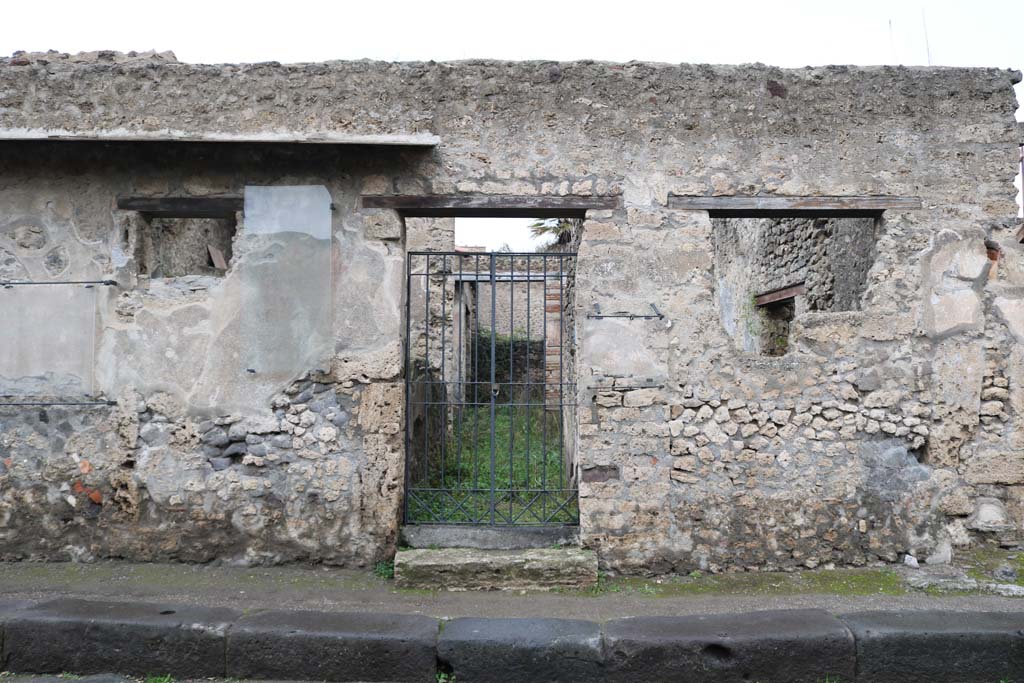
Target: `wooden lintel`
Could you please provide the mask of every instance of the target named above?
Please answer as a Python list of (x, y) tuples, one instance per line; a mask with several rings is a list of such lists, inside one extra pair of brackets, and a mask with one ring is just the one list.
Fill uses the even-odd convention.
[(806, 290), (804, 281), (792, 285), (760, 294), (755, 296), (755, 306), (763, 306), (797, 296), (805, 294)]
[(886, 210), (915, 210), (923, 208), (920, 197), (886, 196), (691, 196), (669, 195), (668, 206), (672, 209), (708, 211), (712, 217), (776, 217), (805, 216), (840, 217), (877, 216)]
[(586, 196), (446, 195), (362, 195), (360, 204), (362, 208), (396, 210), (404, 215), (412, 217), (513, 217), (536, 218), (583, 218), (587, 210), (607, 210), (616, 208), (621, 204), (618, 196), (593, 197)]
[(117, 202), (118, 209), (136, 211), (153, 217), (176, 218), (233, 218), (236, 213), (243, 210), (244, 200), (239, 196), (222, 196), (218, 197), (118, 197)]

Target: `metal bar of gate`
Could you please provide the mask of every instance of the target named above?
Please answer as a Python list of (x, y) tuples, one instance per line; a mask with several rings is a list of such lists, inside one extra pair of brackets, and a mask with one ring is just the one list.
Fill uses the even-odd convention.
[(440, 349), (440, 387), (444, 397), (444, 405), (441, 411), (440, 466), (440, 481), (441, 489), (445, 488), (446, 469), (445, 465), (447, 433), (447, 418), (450, 398), (448, 392), (448, 378), (446, 372), (446, 357), (448, 352), (445, 342), (445, 336), (447, 324), (446, 308), (447, 292), (447, 255), (443, 254), (440, 275), (441, 292)]
[(515, 335), (514, 329), (515, 313), (514, 297), (515, 287), (515, 257), (509, 256), (509, 292), (510, 296), (509, 313), (509, 346), (508, 407), (510, 423), (509, 434), (509, 445), (508, 462), (509, 466), (507, 487), (512, 491), (509, 495), (509, 501), (508, 520), (512, 519), (514, 514), (513, 503), (515, 499), (514, 464), (515, 408), (515, 386), (512, 382), (515, 377), (514, 371)]
[[(548, 451), (547, 437), (548, 383), (549, 379), (548, 352), (548, 322), (547, 318), (548, 286), (548, 258), (546, 254), (542, 257), (543, 279), (543, 326), (542, 342), (544, 370), (544, 382), (541, 387), (542, 448), (541, 455), (541, 491), (547, 491)], [(547, 518), (546, 509), (546, 497), (542, 501), (542, 508), (543, 518)]]
[(429, 253), (426, 257), (424, 276), (424, 288), (425, 292), (424, 303), (424, 349), (425, 365), (424, 376), (427, 382), (425, 386), (426, 392), (426, 402), (429, 404), (424, 406), (424, 422), (423, 447), (424, 479), (429, 482), (429, 459), (430, 408), (429, 403), (433, 400), (430, 378), (431, 365), (430, 360), (430, 257)]
[(491, 396), (490, 405), (490, 514), (491, 525), (495, 524), (496, 489), (496, 450), (495, 427), (497, 393), (496, 384), (496, 332), (497, 328), (496, 321), (496, 256), (492, 253), (490, 259), (491, 329), (490, 368), (490, 392)]
[(411, 415), (412, 411), (411, 382), (412, 378), (410, 346), (411, 332), (411, 285), (413, 274), (414, 255), (410, 253), (407, 257), (406, 272), (405, 313), (406, 317), (404, 347), (403, 351), (406, 382), (405, 401), (405, 449), (407, 461), (404, 478), (407, 495), (404, 508), (404, 517), (406, 522), (411, 521), (408, 492), (411, 492), (411, 468), (408, 461), (412, 453), (412, 422)]
[(531, 436), (533, 429), (533, 411), (532, 402), (533, 386), (530, 382), (530, 346), (532, 342), (531, 311), (531, 297), (532, 283), (530, 279), (531, 258), (526, 258), (526, 273), (527, 277), (526, 288), (526, 341), (527, 345), (525, 363), (526, 367), (524, 376), (526, 380), (526, 417), (527, 421), (526, 438), (525, 471), (525, 478), (523, 484), (524, 489), (529, 489), (530, 474)]
[(565, 278), (564, 273), (565, 257), (561, 255), (558, 259), (558, 488), (565, 488), (565, 413), (565, 360), (562, 353), (565, 347)]
[[(479, 298), (479, 285), (476, 286), (477, 301), (475, 307), (475, 328), (473, 350), (473, 360), (474, 364), (473, 385), (474, 389), (473, 416), (474, 421), (473, 430), (473, 442), (474, 450), (478, 447), (479, 441), (478, 430), (479, 412), (479, 398), (478, 394), (479, 384), (479, 362), (480, 346), (479, 341), (480, 337), (479, 314), (480, 303)], [(473, 487), (478, 488), (479, 466), (479, 457), (475, 454), (473, 460)], [(480, 258), (478, 254), (475, 258), (475, 273), (479, 278)]]
[(463, 412), (466, 396), (464, 360), (463, 329), (466, 324), (465, 316), (466, 292), (467, 283), (462, 280), (463, 268), (463, 260), (461, 256), (456, 256), (459, 268), (458, 299), (459, 312), (458, 347), (456, 353), (458, 364), (457, 418), (453, 426), (456, 431), (457, 452), (456, 465), (457, 479), (456, 486), (461, 488), (462, 482), (462, 444)]

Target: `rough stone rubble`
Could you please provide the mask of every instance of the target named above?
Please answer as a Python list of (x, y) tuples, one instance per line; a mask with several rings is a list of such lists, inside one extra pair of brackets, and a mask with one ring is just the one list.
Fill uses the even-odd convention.
[[(104, 131), (435, 133), (442, 141), (438, 149), (48, 142), (0, 142), (0, 278), (42, 280), (112, 278), (118, 285), (89, 292), (96, 314), (72, 330), (97, 351), (84, 359), (93, 392), (117, 401), (116, 407), (0, 407), (0, 559), (141, 559), (267, 563), (300, 560), (362, 566), (391, 555), (396, 544), (403, 479), (402, 305), (406, 249), (448, 246), (391, 211), (358, 208), (361, 193), (616, 196), (621, 208), (588, 212), (581, 231), (574, 297), (576, 311), (660, 309), (666, 320), (575, 319), (581, 538), (608, 570), (638, 572), (784, 568), (899, 561), (904, 554), (937, 560), (974, 543), (1018, 544), (1024, 528), (1024, 252), (1017, 239), (1013, 183), (1021, 131), (1014, 122), (1013, 72), (991, 69), (720, 66), (527, 62), (188, 65), (165, 55), (19, 53), (0, 62), (0, 130), (72, 130), (87, 136)], [(114, 204), (117, 195), (202, 196), (234, 194), (259, 185), (323, 185), (331, 200), (331, 276), (325, 284), (331, 351), (287, 380), (248, 394), (246, 366), (235, 357), (252, 341), (225, 326), (245, 305), (223, 294), (222, 281), (258, 272), (244, 250), (233, 256), (227, 273), (153, 277), (140, 271), (137, 243), (152, 225)], [(885, 195), (922, 197), (922, 210), (890, 211), (852, 238), (857, 248), (803, 251), (785, 237), (826, 226), (752, 230), (744, 221), (667, 208), (668, 195)], [(760, 353), (751, 296), (802, 274), (811, 292), (795, 306), (782, 355)], [(33, 319), (43, 353), (58, 355), (62, 314)], [(37, 376), (32, 395), (51, 399), (73, 394), (72, 385)], [(747, 278), (721, 260), (726, 245), (760, 265)], [(223, 408), (218, 390), (254, 396), (241, 410)], [(53, 294), (39, 294), (38, 306), (68, 307)], [(247, 234), (240, 215), (235, 242)]]

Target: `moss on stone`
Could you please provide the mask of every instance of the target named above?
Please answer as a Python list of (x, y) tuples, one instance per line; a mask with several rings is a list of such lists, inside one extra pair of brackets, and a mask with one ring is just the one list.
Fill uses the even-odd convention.
[(41, 585), (53, 590), (89, 590), (94, 587), (116, 584), (131, 586), (157, 586), (163, 590), (233, 590), (238, 587), (256, 591), (271, 591), (282, 588), (307, 589), (327, 592), (367, 588), (378, 584), (372, 574), (338, 569), (324, 572), (322, 567), (303, 567), (299, 566), (264, 568), (217, 567), (206, 565), (192, 565), (147, 563), (127, 564), (117, 562), (77, 563), (5, 563), (4, 568), (4, 588), (9, 591), (36, 590)]
[(902, 595), (908, 591), (897, 573), (889, 569), (822, 569), (791, 573), (781, 572), (757, 572), (711, 575), (675, 576), (656, 579), (632, 577), (602, 578), (597, 586), (587, 590), (567, 593), (591, 596), (611, 592), (626, 592), (655, 597), (677, 597), (691, 595), (760, 595), (827, 594), (850, 596), (863, 595)]
[(1024, 553), (1017, 551), (1010, 551), (993, 546), (987, 545), (956, 553), (956, 562), (964, 567), (968, 576), (980, 582), (993, 583), (1007, 583), (994, 578), (993, 572), (999, 567), (1004, 565), (1014, 568), (1017, 572), (1016, 585), (1024, 586)]

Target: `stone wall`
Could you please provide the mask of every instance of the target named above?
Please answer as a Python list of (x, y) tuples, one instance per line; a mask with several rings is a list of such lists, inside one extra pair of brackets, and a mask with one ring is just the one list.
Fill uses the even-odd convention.
[[(116, 356), (96, 356), (97, 389), (119, 402), (117, 408), (4, 410), (0, 478), (0, 547), (5, 557), (127, 557), (153, 559), (315, 560), (364, 565), (392, 550), (401, 493), (402, 220), (391, 212), (359, 209), (358, 193), (616, 196), (619, 209), (589, 212), (582, 232), (574, 294), (581, 535), (608, 570), (640, 572), (776, 568), (895, 561), (905, 552), (925, 557), (981, 541), (1017, 543), (1024, 520), (1024, 357), (1024, 251), (1013, 237), (1018, 129), (1013, 120), (1015, 72), (987, 69), (831, 67), (785, 70), (768, 67), (530, 62), (185, 65), (162, 58), (67, 60), (58, 55), (21, 55), (0, 67), (0, 130), (168, 131), (274, 135), (283, 132), (381, 134), (436, 133), (438, 149), (289, 147), (5, 142), (0, 157), (0, 268), (49, 279), (63, 260), (68, 274), (117, 276), (122, 285), (98, 301), (98, 342), (114, 327), (135, 326)], [(334, 202), (333, 356), (292, 388), (287, 382), (240, 423), (213, 404), (198, 412), (170, 390), (196, 368), (171, 360), (139, 369), (140, 381), (109, 385), (111, 364), (137, 364), (158, 329), (162, 352), (189, 358), (193, 331), (204, 339), (208, 318), (203, 282), (172, 284), (183, 295), (167, 302), (134, 278), (118, 244), (124, 218), (111, 208), (115, 195), (233, 192), (259, 184), (324, 185)], [(854, 310), (798, 310), (786, 355), (766, 358), (734, 344), (719, 307), (713, 223), (706, 213), (667, 209), (669, 195), (897, 195), (922, 197), (920, 211), (887, 211), (874, 232), (876, 247)], [(592, 310), (648, 312), (653, 302), (665, 319), (587, 319)], [(992, 274), (985, 241), (1000, 245), (999, 267)], [(33, 248), (36, 226), (49, 237), (45, 246)]]
[[(491, 306), (492, 296), (490, 283), (484, 282), (479, 284), (477, 290), (481, 308), (480, 328), (489, 331), (492, 327), (491, 312), (493, 307), (494, 315), (493, 328), (500, 335), (533, 340), (543, 339), (545, 324), (545, 302), (546, 289), (543, 281), (498, 284), (494, 292), (494, 307)], [(547, 284), (557, 291), (559, 280), (553, 279)]]

